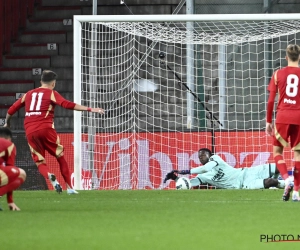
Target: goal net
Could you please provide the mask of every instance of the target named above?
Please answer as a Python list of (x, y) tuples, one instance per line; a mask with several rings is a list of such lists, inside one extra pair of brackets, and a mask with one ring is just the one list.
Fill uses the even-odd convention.
[[(166, 174), (173, 169), (189, 169), (200, 165), (198, 158), (198, 149), (205, 147), (221, 155), (232, 167), (249, 167), (273, 161), (271, 139), (265, 135), (265, 120), (268, 84), (274, 70), (280, 67), (286, 66), (285, 51), (288, 44), (299, 43), (300, 22), (297, 15), (289, 14), (281, 14), (255, 15), (225, 15), (107, 16), (74, 16), (74, 102), (91, 107), (103, 107), (106, 111), (105, 115), (101, 115), (84, 112), (74, 112), (74, 150), (75, 188), (80, 189), (173, 189), (175, 184), (162, 182)], [(291, 156), (288, 150), (285, 156), (289, 162)]]

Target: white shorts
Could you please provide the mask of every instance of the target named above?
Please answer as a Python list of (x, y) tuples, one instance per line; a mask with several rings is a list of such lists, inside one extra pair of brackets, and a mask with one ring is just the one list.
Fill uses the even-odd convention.
[(246, 168), (246, 173), (245, 171), (242, 187), (242, 189), (263, 189), (264, 187), (264, 179), (271, 178), (272, 176), (271, 168), (274, 172), (276, 167), (274, 163), (269, 163), (267, 164), (259, 165), (254, 167)]

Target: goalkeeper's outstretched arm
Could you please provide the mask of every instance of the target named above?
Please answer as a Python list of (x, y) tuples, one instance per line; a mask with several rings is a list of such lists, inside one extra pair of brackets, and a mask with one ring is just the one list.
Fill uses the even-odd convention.
[(207, 163), (203, 166), (200, 166), (195, 168), (186, 170), (182, 170), (178, 171), (179, 170), (174, 170), (172, 171), (177, 171), (175, 172), (182, 175), (191, 174), (201, 174), (211, 171), (214, 167), (218, 165), (219, 164), (215, 161), (211, 161)]
[(211, 171), (214, 167), (218, 165), (219, 164), (215, 161), (210, 161), (203, 166), (197, 167), (190, 170), (190, 174), (201, 174)]
[(189, 174), (202, 174), (211, 171), (214, 167), (218, 165), (219, 164), (215, 161), (211, 161), (202, 166), (191, 169), (185, 170), (173, 170), (167, 174), (164, 180), (164, 183), (166, 183), (166, 181), (171, 179), (172, 180), (176, 181), (178, 178), (178, 174), (184, 175)]

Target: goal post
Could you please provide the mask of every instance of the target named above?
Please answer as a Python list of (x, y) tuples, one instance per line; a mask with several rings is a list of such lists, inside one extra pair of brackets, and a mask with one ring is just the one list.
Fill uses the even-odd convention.
[[(73, 48), (74, 52), (74, 60), (73, 58), (74, 64), (74, 91), (73, 89), (74, 97), (74, 102), (75, 102), (81, 105), (82, 102), (81, 97), (81, 39), (81, 24), (74, 15), (74, 24), (73, 22), (74, 30), (73, 34), (74, 38)], [(81, 180), (81, 168), (82, 170), (81, 164), (82, 160), (81, 153), (81, 144), (82, 144), (81, 140), (82, 128), (81, 117), (82, 113), (74, 111), (74, 144), (73, 142), (74, 150), (74, 187), (79, 190), (82, 189)]]
[[(265, 113), (267, 98), (267, 86), (272, 73), (275, 69), (285, 66), (285, 49), (289, 43), (300, 43), (300, 14), (245, 14), (199, 15), (91, 15), (74, 16), (74, 102), (84, 105), (104, 108), (107, 114), (96, 116), (86, 112), (74, 112), (74, 181), (76, 189), (165, 189), (174, 188), (173, 184), (164, 184), (163, 179), (166, 173), (173, 169), (187, 169), (200, 165), (197, 155), (198, 148), (206, 147), (219, 154), (233, 167), (248, 167), (272, 161), (270, 138), (265, 135)], [(289, 163), (292, 158), (289, 152), (284, 152)]]

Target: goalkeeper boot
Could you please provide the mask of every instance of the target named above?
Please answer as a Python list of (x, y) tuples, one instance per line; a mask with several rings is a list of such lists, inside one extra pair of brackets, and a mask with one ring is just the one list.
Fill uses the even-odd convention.
[(72, 194), (77, 194), (79, 193), (75, 190), (73, 189), (69, 189), (68, 187), (67, 192), (67, 194), (71, 195)]
[(284, 192), (282, 198), (283, 201), (288, 201), (290, 197), (290, 194), (293, 189), (293, 183), (292, 182), (288, 183), (285, 187)]
[(62, 188), (60, 184), (58, 182), (55, 175), (50, 173), (49, 172), (48, 176), (51, 183), (56, 191), (57, 192), (60, 194), (61, 192), (62, 194)]

